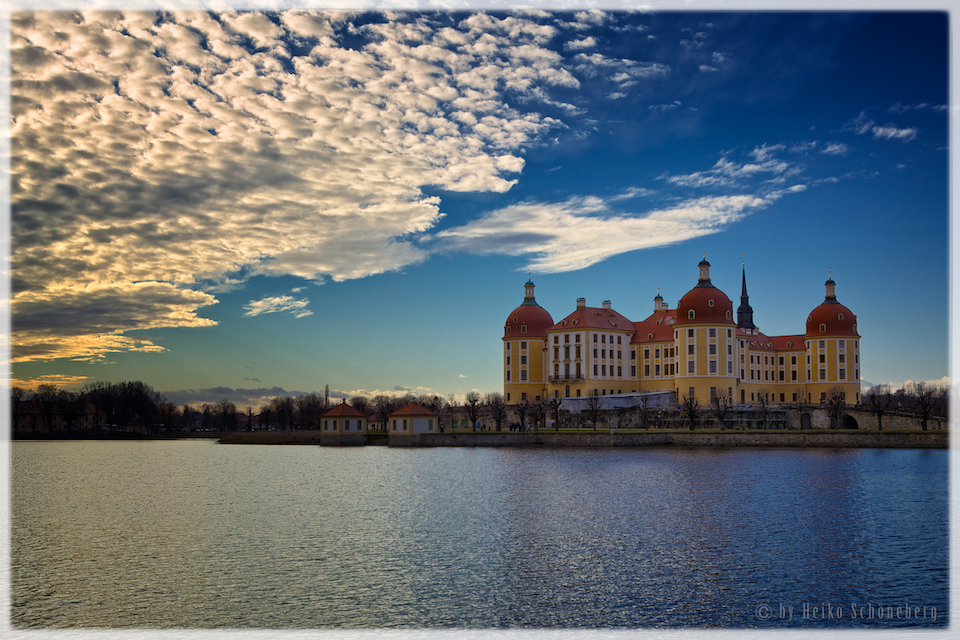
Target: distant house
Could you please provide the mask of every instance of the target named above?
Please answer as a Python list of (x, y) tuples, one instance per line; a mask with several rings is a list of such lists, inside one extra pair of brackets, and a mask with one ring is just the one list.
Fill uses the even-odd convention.
[(366, 433), (368, 426), (368, 421), (365, 414), (344, 402), (336, 406), (321, 415), (321, 434), (359, 434)]
[(388, 434), (393, 435), (410, 435), (430, 433), (438, 433), (439, 417), (435, 412), (417, 403), (413, 402), (390, 414), (388, 421)]

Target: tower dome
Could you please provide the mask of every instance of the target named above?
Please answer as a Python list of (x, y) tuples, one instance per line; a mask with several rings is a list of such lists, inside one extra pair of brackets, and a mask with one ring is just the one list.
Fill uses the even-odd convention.
[(705, 323), (734, 324), (732, 302), (723, 292), (713, 286), (709, 274), (710, 264), (705, 259), (698, 264), (700, 273), (698, 284), (680, 299), (678, 304), (676, 316), (676, 324), (701, 324)]
[(504, 338), (537, 337), (545, 338), (547, 329), (554, 325), (551, 315), (544, 309), (537, 304), (534, 295), (535, 284), (529, 278), (525, 285), (525, 296), (521, 305), (514, 309), (506, 319), (504, 333)]
[(830, 276), (825, 284), (826, 290), (825, 300), (809, 314), (806, 323), (806, 338), (814, 338), (820, 336), (841, 336), (860, 337), (857, 331), (857, 320), (855, 315), (847, 308), (837, 301), (835, 293), (835, 283)]

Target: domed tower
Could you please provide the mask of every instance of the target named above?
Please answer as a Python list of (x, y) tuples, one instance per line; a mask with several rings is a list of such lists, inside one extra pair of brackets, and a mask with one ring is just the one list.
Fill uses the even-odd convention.
[(734, 349), (737, 325), (733, 318), (733, 306), (729, 298), (712, 284), (709, 273), (710, 264), (705, 259), (698, 264), (700, 273), (697, 285), (681, 298), (677, 307), (674, 338), (676, 343), (677, 361), (676, 389), (679, 403), (692, 394), (703, 408), (709, 406), (717, 396), (735, 397), (737, 381), (734, 371)]
[(524, 400), (538, 401), (546, 397), (546, 332), (554, 323), (550, 314), (536, 303), (534, 292), (535, 284), (529, 278), (525, 285), (525, 294), (523, 302), (509, 314), (505, 323), (503, 340), (504, 344), (504, 398), (507, 404), (516, 404)]
[(807, 382), (808, 402), (825, 401), (831, 388), (838, 387), (845, 394), (846, 402), (851, 404), (860, 402), (859, 335), (857, 331), (857, 317), (847, 308), (838, 302), (835, 293), (835, 283), (830, 276), (825, 284), (826, 292), (824, 301), (809, 314), (806, 323), (805, 341), (807, 362)]

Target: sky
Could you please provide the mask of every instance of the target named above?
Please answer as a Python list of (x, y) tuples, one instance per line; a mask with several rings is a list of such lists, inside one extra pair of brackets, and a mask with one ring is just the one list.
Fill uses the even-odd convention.
[(672, 309), (697, 280), (699, 260), (710, 260), (712, 282), (738, 305), (744, 269), (756, 325), (767, 335), (800, 334), (832, 276), (838, 300), (857, 315), (864, 383), (940, 380), (948, 375), (949, 256), (948, 23), (947, 13), (607, 12), (601, 10), (493, 12), (124, 12), (21, 12), (11, 17), (11, 379), (28, 388), (48, 381), (73, 390), (96, 381), (142, 380), (178, 404), (228, 400), (255, 408), (272, 396), (329, 391), (331, 396), (502, 391), (501, 351), (504, 320), (523, 299), (523, 284), (532, 277), (538, 302), (559, 322), (583, 296), (591, 307), (610, 299), (614, 309), (634, 321), (650, 316), (658, 290)]

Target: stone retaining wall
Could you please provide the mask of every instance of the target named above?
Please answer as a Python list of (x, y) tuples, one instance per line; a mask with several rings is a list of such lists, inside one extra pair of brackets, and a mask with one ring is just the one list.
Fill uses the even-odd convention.
[(642, 433), (567, 433), (545, 432), (462, 434), (424, 434), (417, 440), (407, 440), (402, 444), (391, 437), (390, 446), (430, 446), (445, 447), (468, 446), (576, 446), (599, 447), (622, 446), (707, 446), (740, 447), (748, 446), (777, 447), (881, 448), (948, 448), (947, 434), (927, 432), (913, 433), (850, 433), (841, 432), (799, 433), (787, 431), (755, 432), (728, 432), (718, 433), (698, 432), (650, 431)]

